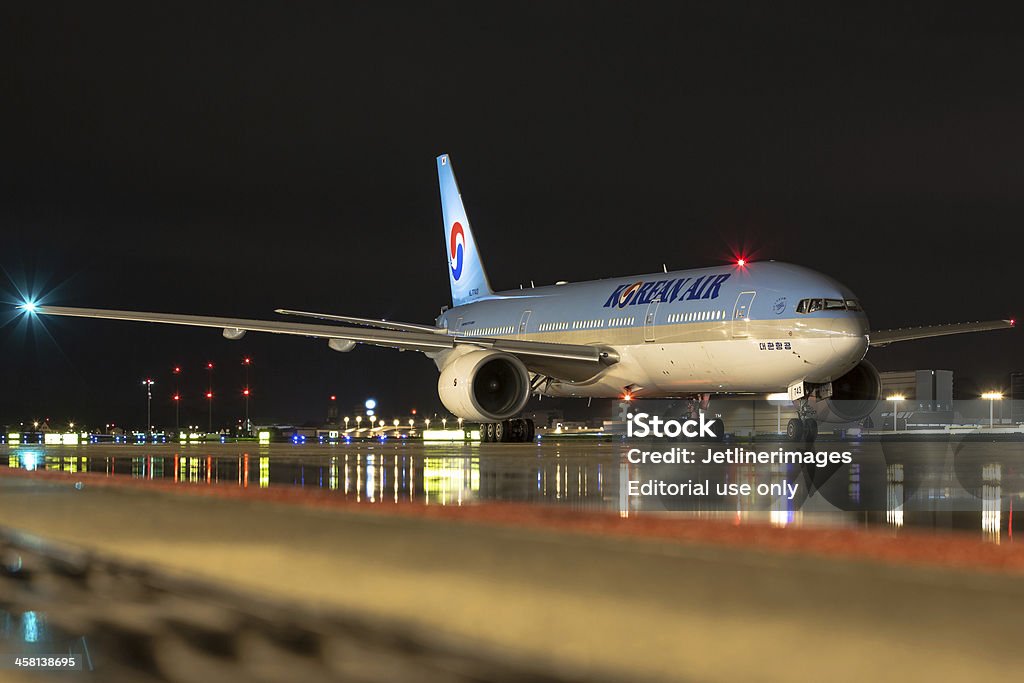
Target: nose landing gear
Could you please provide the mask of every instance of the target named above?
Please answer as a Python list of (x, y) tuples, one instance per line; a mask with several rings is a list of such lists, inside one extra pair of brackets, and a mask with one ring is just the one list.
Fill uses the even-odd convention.
[(809, 444), (814, 442), (818, 434), (818, 424), (815, 418), (815, 411), (809, 406), (808, 397), (803, 397), (798, 400), (798, 417), (789, 420), (786, 433), (788, 441), (795, 442), (801, 442)]

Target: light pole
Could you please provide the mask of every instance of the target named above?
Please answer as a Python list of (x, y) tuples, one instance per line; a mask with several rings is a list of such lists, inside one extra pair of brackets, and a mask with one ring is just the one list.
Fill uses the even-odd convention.
[(361, 415), (357, 415), (355, 419), (356, 419), (357, 429), (356, 428), (357, 435), (361, 428), (361, 423), (362, 419), (363, 419)]
[(898, 431), (898, 423), (897, 404), (905, 399), (905, 397), (901, 395), (894, 395), (887, 397), (887, 400), (892, 401), (893, 405), (894, 432)]
[(205, 395), (208, 401), (209, 408), (208, 421), (208, 428), (207, 433), (212, 432), (212, 403), (213, 395), (212, 391), (208, 391)]
[(141, 383), (147, 388), (147, 434), (149, 439), (152, 440), (151, 411), (152, 387), (155, 383), (151, 378), (148, 378)]
[(994, 415), (993, 408), (995, 400), (1003, 400), (1003, 395), (999, 392), (987, 392), (982, 394), (982, 399), (988, 399), (990, 403), (990, 429), (994, 429)]
[(214, 365), (211, 361), (207, 363), (208, 377), (208, 390), (206, 394), (206, 397), (208, 401), (208, 428), (207, 433), (212, 432), (212, 400), (213, 396), (212, 387), (212, 376)]
[(176, 415), (176, 435), (180, 440), (180, 393), (176, 393), (172, 396), (175, 403)]
[(347, 415), (343, 419), (346, 433), (347, 433), (348, 427), (348, 426), (350, 419)]
[(442, 429), (445, 430), (446, 430), (446, 428), (447, 418), (443, 418), (441, 419), (442, 423)]
[(175, 377), (175, 392), (173, 396), (176, 412), (176, 435), (180, 440), (180, 381), (181, 367), (177, 365), (173, 368), (173, 373)]
[(243, 393), (245, 400), (245, 431), (247, 436), (251, 435), (251, 429), (249, 417), (249, 398), (250, 394), (249, 379), (249, 369), (252, 365), (252, 361), (250, 357), (247, 356), (243, 358), (242, 363), (245, 369), (245, 387)]
[(245, 432), (246, 436), (251, 436), (251, 431), (249, 417), (249, 404), (250, 390), (248, 386), (246, 386), (242, 393), (245, 399)]

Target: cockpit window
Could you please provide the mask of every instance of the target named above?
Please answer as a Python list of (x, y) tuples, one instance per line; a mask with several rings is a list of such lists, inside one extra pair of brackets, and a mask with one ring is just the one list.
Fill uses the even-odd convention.
[(832, 311), (839, 311), (844, 310), (858, 312), (862, 312), (863, 310), (859, 302), (854, 299), (804, 299), (799, 301), (796, 308), (797, 314), (808, 314), (823, 310)]

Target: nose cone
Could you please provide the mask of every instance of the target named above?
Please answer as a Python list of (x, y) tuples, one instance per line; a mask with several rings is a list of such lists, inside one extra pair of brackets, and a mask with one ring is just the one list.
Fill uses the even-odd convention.
[(833, 350), (844, 362), (853, 363), (859, 362), (865, 356), (868, 349), (869, 339), (868, 335), (869, 329), (867, 318), (862, 315), (851, 315), (850, 317), (833, 318), (830, 339)]

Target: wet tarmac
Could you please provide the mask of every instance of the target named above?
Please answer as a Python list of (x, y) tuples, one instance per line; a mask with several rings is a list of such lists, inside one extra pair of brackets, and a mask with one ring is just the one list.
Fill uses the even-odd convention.
[[(1014, 507), (1024, 496), (1024, 441), (960, 441), (822, 442), (813, 448), (824, 453), (850, 452), (851, 463), (838, 465), (702, 463), (710, 451), (723, 460), (733, 450), (764, 452), (794, 448), (791, 444), (778, 443), (689, 445), (694, 464), (630, 463), (630, 449), (667, 451), (671, 444), (569, 439), (538, 444), (429, 444), (399, 440), (307, 445), (277, 444), (22, 446), (0, 446), (0, 467), (153, 480), (253, 490), (290, 488), (312, 490), (361, 504), (469, 505), (498, 501), (546, 505), (568, 510), (721, 518), (733, 523), (766, 522), (779, 526), (796, 525), (962, 530), (993, 542), (1012, 540)], [(649, 495), (629, 495), (645, 482), (665, 482)], [(706, 485), (707, 491), (694, 491), (696, 485)], [(768, 487), (758, 496), (758, 486)], [(738, 487), (748, 485), (747, 495)]]
[[(91, 671), (59, 674), (106, 681), (298, 680), (702, 680), (972, 680), (1004, 677), (1017, 666), (1019, 610), (1024, 601), (1024, 556), (1013, 543), (1012, 511), (1022, 494), (1020, 443), (969, 442), (822, 444), (829, 451), (850, 448), (854, 462), (837, 466), (761, 464), (633, 464), (622, 443), (567, 441), (559, 444), (426, 445), (409, 442), (308, 445), (6, 447), (0, 467), (0, 652), (73, 652), (87, 657)], [(708, 496), (629, 496), (629, 481), (708, 482)], [(716, 486), (747, 483), (755, 493), (718, 495)], [(799, 487), (793, 498), (770, 488), (783, 482)]]

